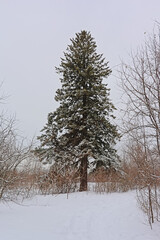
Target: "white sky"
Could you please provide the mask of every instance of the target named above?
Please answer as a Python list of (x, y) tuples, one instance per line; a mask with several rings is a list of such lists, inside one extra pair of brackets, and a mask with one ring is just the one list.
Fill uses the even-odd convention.
[[(60, 87), (59, 77), (55, 72), (55, 66), (58, 66), (65, 50), (70, 41), (69, 39), (74, 37), (76, 32), (83, 30), (89, 30), (95, 39), (98, 46), (97, 53), (103, 53), (111, 68), (120, 63), (120, 57), (127, 61), (127, 56), (131, 49), (135, 49), (144, 42), (145, 33), (151, 33), (154, 26), (154, 20), (160, 21), (160, 0), (109, 0), (31, 0), (0, 0), (0, 82), (3, 82), (3, 91), (10, 96), (5, 105), (0, 105), (0, 109), (6, 109), (9, 115), (16, 114), (18, 121), (18, 125), (24, 136), (31, 137), (34, 135), (39, 135), (39, 132), (43, 127), (46, 122), (48, 113), (55, 110), (57, 104), (54, 100), (54, 95), (57, 88)], [(113, 70), (113, 75), (107, 79), (108, 84), (111, 89), (111, 97), (115, 105), (118, 106), (120, 96), (117, 85), (118, 80), (114, 77), (115, 73)]]

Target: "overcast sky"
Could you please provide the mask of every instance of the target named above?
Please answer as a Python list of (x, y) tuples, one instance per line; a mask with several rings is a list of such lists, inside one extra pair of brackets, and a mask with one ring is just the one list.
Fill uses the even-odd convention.
[(57, 104), (54, 100), (55, 91), (60, 86), (59, 77), (55, 72), (55, 66), (58, 66), (60, 62), (60, 57), (63, 57), (63, 53), (70, 42), (70, 38), (74, 37), (76, 32), (83, 30), (89, 30), (97, 42), (97, 53), (103, 53), (111, 68), (113, 68), (113, 75), (107, 79), (108, 84), (111, 89), (111, 94), (114, 104), (118, 106), (120, 95), (117, 86), (117, 79), (114, 77), (115, 73), (115, 66), (119, 64), (121, 58), (127, 61), (128, 55), (131, 49), (135, 49), (144, 42), (145, 34), (151, 33), (154, 26), (154, 20), (160, 21), (160, 1), (158, 0), (70, 0), (0, 0), (0, 82), (3, 82), (2, 92), (5, 92), (9, 97), (5, 105), (0, 105), (1, 110), (4, 109), (11, 115), (15, 114), (18, 121), (18, 127), (24, 135), (30, 138), (34, 135), (39, 135), (39, 132), (43, 127), (46, 122), (48, 113), (55, 110)]

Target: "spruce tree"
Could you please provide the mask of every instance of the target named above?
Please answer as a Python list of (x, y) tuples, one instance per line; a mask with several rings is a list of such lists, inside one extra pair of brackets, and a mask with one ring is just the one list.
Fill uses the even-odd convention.
[(114, 148), (116, 141), (119, 137), (116, 126), (111, 123), (110, 119), (114, 118), (113, 113), (114, 107), (112, 103), (109, 99), (110, 89), (108, 89), (106, 84), (102, 83), (103, 79), (109, 76), (111, 71), (102, 54), (97, 54), (96, 51), (97, 46), (90, 33), (91, 32), (82, 31), (76, 34), (75, 38), (71, 40), (71, 44), (68, 46), (63, 59), (62, 57), (60, 65), (57, 69), (56, 67), (57, 73), (61, 75), (60, 81), (61, 79), (62, 87), (56, 91), (55, 100), (59, 102), (59, 106), (55, 111), (48, 114), (48, 122), (42, 130), (42, 135), (38, 138), (42, 144), (35, 150), (42, 160), (51, 161), (60, 165), (61, 167), (66, 166), (74, 166), (79, 170), (80, 178), (80, 191), (84, 191), (87, 190), (87, 169), (91, 167), (96, 168), (102, 166), (106, 168), (115, 168), (117, 158), (116, 151)]

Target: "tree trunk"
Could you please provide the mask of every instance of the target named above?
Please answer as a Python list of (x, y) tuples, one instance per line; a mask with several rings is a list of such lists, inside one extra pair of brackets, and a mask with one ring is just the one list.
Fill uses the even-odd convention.
[(87, 164), (88, 166), (87, 162), (88, 160), (87, 156), (85, 156), (81, 159), (80, 172), (80, 187), (79, 191), (81, 192), (82, 191), (87, 191)]

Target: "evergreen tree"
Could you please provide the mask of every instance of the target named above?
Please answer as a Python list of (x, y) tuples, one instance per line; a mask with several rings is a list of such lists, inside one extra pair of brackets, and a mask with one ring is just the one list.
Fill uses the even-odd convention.
[(115, 108), (109, 99), (109, 95), (110, 91), (105, 84), (102, 83), (103, 78), (110, 76), (111, 71), (102, 54), (96, 54), (96, 44), (90, 33), (91, 32), (82, 31), (77, 33), (75, 39), (71, 39), (71, 44), (68, 46), (60, 65), (56, 70), (62, 76), (60, 79), (62, 84), (62, 88), (57, 90), (55, 98), (60, 104), (56, 111), (48, 114), (48, 121), (42, 131), (42, 135), (38, 138), (42, 144), (36, 149), (36, 153), (40, 156), (42, 160), (53, 161), (61, 166), (73, 166), (79, 168), (80, 180), (80, 191), (84, 191), (87, 190), (87, 169), (92, 166), (95, 168), (102, 166), (106, 168), (115, 168), (117, 158), (116, 151), (114, 148), (115, 143), (119, 136), (115, 125), (110, 122), (110, 118), (114, 118), (112, 113)]

